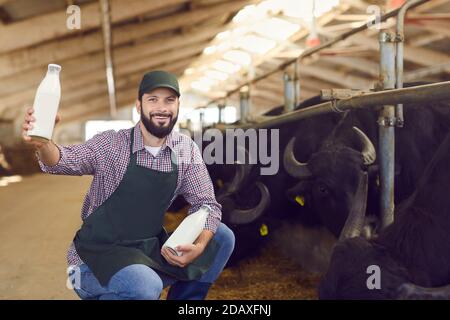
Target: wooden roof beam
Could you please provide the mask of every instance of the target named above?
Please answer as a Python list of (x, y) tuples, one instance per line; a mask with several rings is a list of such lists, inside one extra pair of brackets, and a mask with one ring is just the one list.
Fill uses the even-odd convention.
[[(0, 29), (0, 42), (2, 45), (0, 48), (0, 53), (11, 51), (35, 45), (45, 41), (52, 40), (79, 32), (67, 28), (66, 23), (68, 16), (65, 10), (45, 14), (7, 25)], [(144, 13), (187, 2), (189, 0), (166, 0), (162, 1), (130, 0), (125, 1), (119, 0), (111, 0), (111, 23), (117, 23)], [(101, 26), (99, 2), (95, 1), (84, 5), (80, 5), (82, 15), (81, 28), (84, 32)]]
[(432, 10), (450, 2), (450, 0), (434, 0), (423, 4), (418, 7), (414, 9), (414, 12), (426, 12)]
[(372, 87), (372, 82), (360, 77), (353, 76), (327, 68), (322, 67), (318, 66), (308, 65), (303, 65), (300, 69), (301, 74), (306, 74), (312, 77), (325, 80), (330, 82), (350, 88), (355, 89), (364, 89)]
[[(46, 65), (50, 63), (59, 63), (64, 60), (92, 53), (98, 52), (103, 50), (102, 36), (98, 31), (81, 37), (73, 37), (36, 46), (36, 47), (18, 50), (0, 55), (0, 77), (24, 71), (33, 68)], [(163, 32), (176, 29), (185, 25), (193, 25), (207, 19), (212, 15), (227, 13), (236, 11), (245, 5), (254, 2), (251, 0), (239, 0), (211, 6), (206, 9), (199, 9), (194, 11), (151, 20), (146, 22), (122, 26), (119, 28), (113, 28), (113, 47), (119, 46)], [(154, 1), (157, 2), (165, 2), (163, 1)]]
[[(420, 65), (427, 66), (431, 66), (437, 64), (442, 64), (446, 63), (450, 61), (450, 56), (446, 54), (424, 48), (414, 47), (410, 45), (405, 44), (404, 49), (404, 59), (408, 61), (413, 62)], [(355, 44), (361, 44), (365, 45), (371, 49), (377, 51), (379, 50), (379, 45), (377, 40), (360, 34), (355, 34), (348, 39)]]
[(351, 69), (356, 70), (376, 78), (378, 78), (379, 74), (379, 65), (376, 63), (367, 59), (352, 57), (330, 56), (320, 56), (319, 61), (323, 61), (351, 68)]
[(259, 97), (275, 105), (279, 105), (283, 103), (283, 95), (279, 95), (275, 94), (275, 95), (270, 91), (258, 89), (255, 89), (251, 90), (250, 95), (251, 99), (255, 97)]
[(256, 84), (255, 87), (259, 90), (266, 90), (274, 93), (283, 95), (283, 86), (281, 82), (281, 80), (279, 85), (269, 82), (261, 82)]
[(0, 6), (2, 6), (9, 3), (10, 2), (17, 1), (15, 0), (0, 0)]
[(300, 79), (301, 87), (304, 87), (310, 89), (314, 91), (329, 88), (340, 88), (343, 86), (341, 85), (337, 85), (326, 80), (326, 79), (322, 80), (313, 78), (307, 75), (300, 72)]
[(448, 23), (446, 23), (435, 21), (420, 21), (422, 22), (412, 23), (415, 27), (429, 31), (433, 33), (444, 35), (447, 37), (450, 37), (450, 30), (448, 27)]
[(447, 38), (446, 35), (439, 34), (433, 33), (431, 34), (427, 33), (427, 34), (419, 36), (417, 36), (414, 38), (407, 41), (408, 44), (414, 46), (425, 46), (433, 42), (442, 40)]
[(450, 62), (440, 65), (433, 65), (435, 66), (426, 67), (414, 70), (415, 71), (410, 71), (404, 74), (404, 82), (421, 80), (425, 78), (438, 75), (444, 73), (450, 73)]

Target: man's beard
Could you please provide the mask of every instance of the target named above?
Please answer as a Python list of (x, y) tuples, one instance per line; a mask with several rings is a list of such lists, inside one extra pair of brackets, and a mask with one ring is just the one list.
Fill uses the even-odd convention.
[[(148, 118), (143, 113), (142, 105), (141, 107), (141, 121), (148, 132), (154, 136), (159, 138), (163, 138), (170, 134), (173, 128), (177, 121), (178, 115), (177, 111), (177, 116), (173, 119), (171, 113), (155, 112), (150, 113)], [(163, 124), (155, 124), (152, 120), (152, 118), (158, 116), (169, 116), (169, 121), (167, 125)]]

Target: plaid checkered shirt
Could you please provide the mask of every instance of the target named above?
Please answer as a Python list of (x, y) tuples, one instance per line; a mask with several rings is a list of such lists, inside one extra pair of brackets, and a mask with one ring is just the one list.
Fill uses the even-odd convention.
[[(131, 128), (117, 131), (111, 130), (100, 133), (82, 144), (66, 146), (56, 144), (60, 152), (59, 162), (53, 166), (47, 166), (38, 158), (39, 165), (42, 171), (46, 173), (61, 175), (93, 175), (93, 180), (89, 190), (85, 197), (81, 212), (81, 219), (85, 219), (111, 196), (118, 186), (125, 174), (130, 157), (130, 144)], [(171, 156), (176, 155), (178, 166), (178, 176), (176, 189), (171, 204), (178, 195), (182, 195), (190, 205), (188, 214), (195, 212), (204, 204), (209, 205), (212, 209), (208, 217), (204, 228), (215, 233), (220, 223), (221, 217), (221, 205), (216, 201), (212, 182), (198, 147), (191, 138), (183, 134), (173, 131), (168, 135), (158, 154), (154, 156), (145, 149), (139, 121), (135, 126), (132, 152), (137, 154), (137, 165), (164, 172), (172, 171), (172, 161)], [(83, 263), (72, 243), (68, 251), (67, 258), (68, 264), (76, 266)]]

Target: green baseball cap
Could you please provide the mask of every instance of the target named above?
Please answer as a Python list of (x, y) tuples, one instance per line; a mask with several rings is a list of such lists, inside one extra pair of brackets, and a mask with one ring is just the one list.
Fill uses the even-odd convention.
[(180, 94), (179, 86), (177, 78), (174, 74), (165, 71), (158, 70), (152, 71), (145, 74), (142, 79), (139, 88), (139, 99), (142, 98), (143, 94), (147, 93), (156, 88), (163, 87), (171, 89), (176, 92), (176, 93), (179, 98)]

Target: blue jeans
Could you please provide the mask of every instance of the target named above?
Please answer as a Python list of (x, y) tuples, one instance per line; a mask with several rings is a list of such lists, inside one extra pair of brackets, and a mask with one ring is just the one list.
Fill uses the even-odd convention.
[[(159, 299), (163, 288), (175, 284), (178, 280), (152, 269), (146, 265), (140, 264), (136, 264), (130, 265), (120, 270), (112, 276), (106, 287), (102, 286), (86, 264), (82, 264), (79, 268), (79, 280), (76, 284), (75, 271), (68, 276), (73, 285), (75, 291), (81, 299), (106, 300), (155, 300)], [(221, 222), (213, 238), (219, 243), (220, 247), (216, 257), (210, 268), (199, 280), (198, 282), (211, 284), (218, 278), (229, 258), (234, 248), (235, 239), (232, 231), (225, 225)]]

